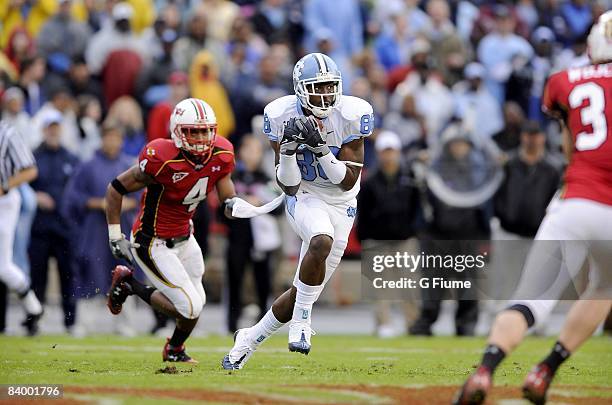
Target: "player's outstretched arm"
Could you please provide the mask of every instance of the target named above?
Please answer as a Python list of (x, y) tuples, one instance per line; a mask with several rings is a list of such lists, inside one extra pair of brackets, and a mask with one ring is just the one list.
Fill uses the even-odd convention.
[(231, 208), (226, 201), (233, 199), (236, 195), (235, 188), (232, 180), (231, 179), (231, 174), (228, 173), (227, 175), (217, 181), (216, 186), (218, 196), (219, 200), (225, 204), (224, 211), (225, 216), (230, 219), (233, 219)]

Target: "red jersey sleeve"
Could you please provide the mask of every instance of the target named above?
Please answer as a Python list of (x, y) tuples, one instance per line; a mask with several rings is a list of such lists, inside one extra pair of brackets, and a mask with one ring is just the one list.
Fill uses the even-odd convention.
[(171, 140), (163, 139), (157, 139), (147, 144), (141, 151), (138, 158), (138, 163), (141, 171), (153, 177), (157, 177), (166, 164), (168, 160), (173, 158), (168, 153), (172, 154), (173, 145)]
[(221, 173), (226, 174), (232, 173), (235, 167), (234, 149), (233, 145), (230, 141), (226, 139), (221, 137), (217, 137), (214, 150), (213, 155), (219, 159), (222, 164)]
[(564, 85), (568, 82), (565, 71), (554, 74), (550, 76), (545, 86), (542, 102), (542, 111), (547, 114), (555, 118), (563, 118), (563, 116), (567, 111), (566, 99), (565, 101), (562, 96)]

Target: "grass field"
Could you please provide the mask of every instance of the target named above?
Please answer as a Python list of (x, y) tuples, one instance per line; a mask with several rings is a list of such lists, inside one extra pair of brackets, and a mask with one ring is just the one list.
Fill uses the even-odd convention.
[[(231, 345), (230, 337), (210, 337), (190, 340), (188, 352), (201, 362), (195, 366), (179, 365), (173, 374), (159, 372), (167, 365), (161, 362), (161, 340), (157, 338), (135, 338), (101, 337), (78, 339), (62, 336), (47, 336), (30, 339), (15, 337), (0, 337), (0, 384), (65, 384), (64, 401), (54, 401), (49, 403), (162, 403), (175, 404), (200, 401), (211, 403), (293, 403), (297, 404), (322, 403), (381, 403), (424, 404), (449, 403), (453, 394), (480, 357), (484, 340), (468, 338), (402, 338), (383, 340), (366, 337), (338, 336), (317, 336), (313, 338), (313, 350), (309, 357), (287, 352), (285, 337), (278, 336), (268, 341), (257, 351), (243, 370), (230, 372), (220, 369), (220, 360)], [(555, 381), (551, 402), (577, 404), (612, 404), (612, 340), (601, 337), (592, 340), (563, 366)], [(501, 366), (496, 375), (494, 395), (489, 403), (505, 403), (508, 399), (520, 397), (519, 387), (525, 374), (551, 347), (552, 339), (529, 338), (520, 349)]]

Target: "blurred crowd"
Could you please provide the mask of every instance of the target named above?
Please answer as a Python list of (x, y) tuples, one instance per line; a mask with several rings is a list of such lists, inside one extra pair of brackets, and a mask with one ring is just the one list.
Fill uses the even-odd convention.
[[(77, 300), (102, 297), (108, 287), (111, 268), (116, 264), (108, 249), (103, 199), (107, 182), (134, 163), (136, 155), (149, 140), (168, 137), (169, 118), (175, 103), (189, 96), (205, 99), (216, 112), (220, 136), (229, 138), (236, 147), (238, 164), (235, 179), (240, 193), (256, 203), (270, 198), (268, 185), (274, 177), (270, 148), (261, 132), (261, 114), (266, 103), (292, 92), (291, 74), (294, 62), (306, 52), (324, 52), (335, 60), (342, 71), (344, 92), (371, 102), (376, 118), (376, 131), (367, 142), (358, 225), (346, 255), (358, 255), (360, 240), (420, 240), (423, 247), (433, 239), (486, 240), (491, 237), (491, 219), (496, 217), (505, 233), (532, 238), (559, 183), (564, 164), (558, 125), (543, 115), (539, 107), (545, 82), (551, 72), (587, 64), (586, 38), (593, 21), (612, 6), (612, 0), (235, 0), (5, 0), (0, 3), (0, 93), (2, 121), (11, 122), (34, 153), (40, 173), (37, 180), (20, 188), (22, 207), (15, 245), (15, 261), (31, 278), (34, 291), (44, 302), (50, 256), (56, 259), (60, 275), (66, 328), (74, 326)], [(196, 235), (205, 252), (208, 231), (227, 234), (234, 254), (227, 254), (227, 279), (230, 286), (239, 286), (250, 263), (256, 272), (257, 305), (265, 312), (271, 289), (272, 263), (270, 253), (279, 249), (282, 216), (224, 225), (204, 203), (196, 217)], [(413, 334), (429, 334), (439, 312), (439, 297), (423, 297), (411, 321)], [(472, 334), (479, 313), (476, 301), (458, 306), (456, 321), (458, 334)], [(240, 287), (228, 291), (228, 330), (235, 330), (242, 306)], [(124, 200), (123, 230), (129, 229), (137, 208), (138, 195)], [(378, 325), (385, 329), (384, 309)], [(261, 247), (261, 239), (274, 241)]]

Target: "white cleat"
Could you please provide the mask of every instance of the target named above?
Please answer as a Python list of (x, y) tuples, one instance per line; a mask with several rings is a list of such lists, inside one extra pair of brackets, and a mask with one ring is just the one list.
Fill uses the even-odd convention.
[(251, 343), (249, 337), (249, 328), (237, 330), (234, 335), (234, 346), (227, 355), (226, 354), (221, 363), (222, 367), (227, 370), (237, 370), (242, 369), (248, 360), (252, 355), (256, 349)]
[(303, 354), (308, 355), (311, 349), (311, 336), (317, 333), (312, 329), (308, 323), (304, 322), (300, 322), (292, 321), (290, 325), (289, 331), (288, 348), (290, 352), (298, 352)]

